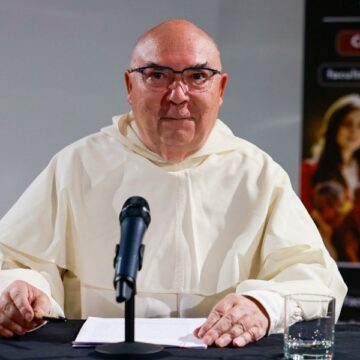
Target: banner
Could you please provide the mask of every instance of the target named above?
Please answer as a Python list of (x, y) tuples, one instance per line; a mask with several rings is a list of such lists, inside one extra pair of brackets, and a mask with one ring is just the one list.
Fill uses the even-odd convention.
[(326, 246), (335, 260), (356, 263), (360, 263), (360, 1), (356, 0), (306, 0), (305, 24), (304, 74), (302, 159), (301, 168), (301, 199), (310, 213), (319, 229)]

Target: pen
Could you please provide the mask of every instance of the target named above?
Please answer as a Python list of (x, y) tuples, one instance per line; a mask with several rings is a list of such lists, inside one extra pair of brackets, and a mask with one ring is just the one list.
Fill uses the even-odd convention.
[(57, 317), (47, 316), (39, 316), (37, 317), (36, 318), (36, 319), (43, 320), (51, 322), (66, 322), (67, 320), (67, 318), (61, 316)]

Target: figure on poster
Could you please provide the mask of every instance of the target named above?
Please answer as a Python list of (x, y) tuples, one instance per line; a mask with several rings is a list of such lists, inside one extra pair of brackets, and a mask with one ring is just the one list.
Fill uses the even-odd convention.
[(355, 190), (354, 199), (354, 204), (352, 209), (342, 222), (337, 228), (333, 235), (333, 243), (336, 249), (337, 256), (337, 260), (341, 261), (360, 262), (360, 186)]
[[(337, 99), (326, 111), (323, 121), (325, 130), (324, 135), (316, 145), (313, 158), (304, 160), (302, 167), (301, 198), (307, 209), (311, 213), (323, 236), (324, 241), (330, 249), (334, 250), (334, 244), (331, 243), (335, 229), (340, 226), (342, 221), (352, 208), (355, 190), (359, 186), (360, 174), (360, 94), (348, 94)], [(335, 200), (335, 183), (341, 187), (344, 195), (343, 200)], [(325, 182), (327, 190), (321, 189), (322, 194), (319, 201), (319, 190)], [(345, 256), (337, 257), (336, 252), (329, 250), (336, 260)], [(323, 209), (325, 204), (328, 208), (331, 203), (334, 208), (332, 212), (328, 209)], [(339, 242), (340, 230), (337, 230), (337, 237)], [(328, 200), (323, 199), (327, 191)], [(325, 211), (327, 220), (323, 220)], [(332, 183), (330, 192), (329, 182)], [(332, 220), (328, 220), (331, 213)]]
[(342, 186), (336, 182), (332, 181), (321, 183), (316, 186), (314, 194), (314, 208), (311, 212), (311, 215), (319, 230), (324, 241), (325, 245), (331, 256), (335, 259), (337, 259), (337, 251), (332, 242), (332, 237), (336, 229), (341, 223), (344, 217), (345, 195)]
[(352, 200), (355, 188), (358, 186), (360, 177), (360, 94), (349, 94), (340, 98), (333, 103), (326, 112), (324, 118), (324, 123), (326, 128), (324, 136), (321, 140), (320, 150), (315, 153), (312, 159), (307, 159), (303, 162), (302, 171), (302, 182), (301, 197), (305, 205), (310, 212), (313, 208), (313, 204), (314, 190), (316, 185), (325, 181), (335, 181), (342, 185), (348, 200)]

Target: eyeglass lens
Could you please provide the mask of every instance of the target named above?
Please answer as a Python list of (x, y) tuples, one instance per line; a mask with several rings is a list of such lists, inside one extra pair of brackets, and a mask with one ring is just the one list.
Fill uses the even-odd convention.
[[(200, 69), (186, 69), (180, 74), (183, 83), (188, 86), (189, 90), (204, 91), (208, 89), (212, 81), (214, 75), (213, 71), (206, 69)], [(147, 68), (142, 71), (144, 82), (150, 87), (156, 89), (165, 89), (169, 87), (173, 82), (176, 74), (170, 69)]]

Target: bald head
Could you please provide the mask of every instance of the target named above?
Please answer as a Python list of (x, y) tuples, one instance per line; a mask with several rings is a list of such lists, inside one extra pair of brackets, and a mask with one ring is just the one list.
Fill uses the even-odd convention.
[[(144, 62), (150, 61), (148, 57), (151, 49), (152, 53), (163, 52), (177, 56), (184, 56), (187, 51), (191, 51), (195, 47), (206, 55), (212, 58), (205, 61), (209, 62), (211, 60), (217, 68), (221, 69), (221, 65), (220, 54), (217, 45), (210, 35), (192, 23), (182, 19), (171, 19), (157, 25), (149, 30), (140, 37), (137, 42), (132, 53), (130, 67), (137, 67), (147, 65)], [(158, 64), (162, 66), (167, 64)]]
[[(223, 96), (227, 81), (227, 74), (221, 71), (220, 55), (214, 40), (205, 32), (193, 24), (184, 20), (174, 19), (162, 23), (151, 29), (139, 38), (133, 51), (130, 66), (133, 71), (125, 71), (124, 75), (128, 93), (128, 99), (142, 142), (152, 151), (170, 163), (178, 163), (201, 148), (208, 137), (216, 121), (219, 110), (223, 102)], [(198, 79), (205, 87), (198, 89), (194, 84)], [(169, 68), (174, 71), (173, 76), (169, 75)]]

